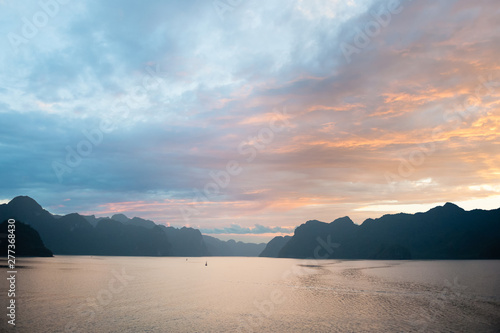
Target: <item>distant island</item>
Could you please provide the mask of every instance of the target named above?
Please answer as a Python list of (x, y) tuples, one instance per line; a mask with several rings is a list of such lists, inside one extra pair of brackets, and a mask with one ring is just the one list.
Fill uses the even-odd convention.
[(11, 218), (15, 219), (18, 226), (16, 237), (24, 240), (28, 255), (45, 256), (54, 254), (77, 255), (144, 256), (252, 256), (287, 258), (346, 259), (500, 259), (500, 209), (466, 211), (451, 203), (436, 207), (424, 213), (385, 215), (377, 219), (367, 219), (359, 226), (348, 217), (339, 218), (329, 223), (312, 220), (297, 227), (293, 236), (277, 236), (267, 243), (257, 244), (222, 240), (202, 234), (198, 229), (183, 227), (179, 229), (162, 225), (137, 217), (131, 219), (121, 213), (108, 218), (99, 218), (74, 213), (63, 216), (54, 215), (45, 210), (32, 197), (20, 196), (0, 206), (0, 221), (6, 221)]
[(500, 259), (500, 208), (488, 211), (484, 210), (478, 210), (466, 211), (451, 203), (447, 203), (443, 206), (435, 207), (424, 213), (385, 215), (377, 219), (367, 219), (360, 225), (354, 224), (349, 217), (344, 217), (329, 223), (312, 220), (296, 228), (294, 235), (287, 240), (277, 237), (269, 242), (262, 255), (284, 258), (366, 259)]

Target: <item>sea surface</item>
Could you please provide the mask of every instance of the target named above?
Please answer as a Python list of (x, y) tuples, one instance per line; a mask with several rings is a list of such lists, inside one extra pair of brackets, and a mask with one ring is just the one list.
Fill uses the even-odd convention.
[[(319, 261), (288, 259), (225, 257), (191, 258), (169, 257), (115, 257), (57, 256), (53, 258), (22, 258), (17, 260), (18, 272), (16, 278), (16, 330), (7, 324), (7, 279), (1, 278), (2, 307), (4, 312), (0, 332), (239, 332), (500, 332), (500, 261), (371, 261), (325, 260)], [(7, 268), (2, 267), (6, 277)]]

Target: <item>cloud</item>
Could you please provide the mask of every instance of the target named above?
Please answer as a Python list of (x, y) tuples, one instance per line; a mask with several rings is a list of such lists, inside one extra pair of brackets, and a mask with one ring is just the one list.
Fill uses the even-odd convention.
[[(88, 2), (61, 4), (59, 12), (15, 53), (7, 37), (0, 40), (0, 121), (3, 126), (0, 135), (0, 197), (7, 198), (22, 194), (32, 196), (55, 213), (83, 212), (100, 214), (123, 212), (178, 226), (188, 224), (223, 230), (233, 223), (254, 232), (258, 225), (290, 226), (312, 219), (328, 220), (347, 215), (361, 220), (369, 214), (357, 208), (377, 205), (377, 201), (397, 200), (403, 204), (431, 204), (449, 201), (486, 200), (493, 195), (488, 189), (499, 187), (498, 148), (500, 117), (500, 72), (497, 61), (500, 50), (499, 8), (490, 1), (402, 2), (402, 10), (347, 63), (339, 45), (353, 42), (356, 35), (387, 2), (295, 1), (245, 2), (220, 19), (210, 1)], [(61, 183), (53, 170), (53, 161), (66, 164), (67, 151), (90, 139), (84, 134), (98, 129), (102, 119), (111, 119), (114, 126), (79, 164), (64, 174)], [(10, 2), (1, 6), (0, 23), (1, 34), (22, 33), (23, 17), (30, 19), (40, 8), (39, 2)], [(288, 109), (290, 126), (259, 147), (252, 162), (241, 151), (241, 143), (258, 142), (274, 115), (274, 111)], [(231, 178), (228, 186), (200, 200), (195, 199), (213, 179), (210, 173), (224, 171), (229, 161), (237, 161), (244, 170)], [(426, 156), (407, 176), (401, 177), (398, 168), (417, 154)], [(199, 211), (186, 222), (178, 207), (194, 206)], [(400, 177), (393, 183), (387, 183), (387, 172)], [(423, 192), (421, 179), (433, 179)]]

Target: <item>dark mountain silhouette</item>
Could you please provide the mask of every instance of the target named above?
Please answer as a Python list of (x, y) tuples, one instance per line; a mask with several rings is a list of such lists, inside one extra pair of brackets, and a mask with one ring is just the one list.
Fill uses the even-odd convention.
[[(296, 228), (293, 237), (276, 237), (266, 245), (237, 242), (231, 240), (226, 242), (201, 234), (199, 230), (185, 227), (179, 229), (158, 225), (151, 221), (135, 217), (131, 219), (122, 214), (117, 214), (109, 218), (97, 218), (93, 216), (82, 216), (76, 213), (63, 216), (52, 215), (31, 198), (21, 195), (6, 204), (0, 205), (0, 222), (13, 217), (23, 229), (22, 221), (37, 232), (44, 244), (56, 254), (92, 255), (163, 256), (205, 256), (209, 255), (230, 256), (261, 256), (293, 258), (383, 259), (500, 259), (500, 209), (466, 211), (451, 203), (436, 207), (424, 213), (385, 215), (377, 219), (367, 219), (360, 225), (354, 224), (347, 216), (328, 223), (312, 220)], [(41, 253), (47, 253), (29, 230), (25, 232), (33, 249), (39, 249)]]
[(123, 214), (116, 214), (111, 217), (112, 220), (118, 221), (126, 225), (132, 225), (144, 227), (149, 228), (154, 228), (156, 225), (153, 221), (147, 220), (137, 217), (130, 219), (126, 216)]
[(314, 221), (309, 221), (296, 229), (293, 237), (282, 247), (277, 256), (288, 258), (311, 258), (318, 257), (346, 259), (500, 259), (500, 208), (495, 210), (480, 210), (466, 211), (450, 202), (442, 206), (438, 206), (424, 213), (385, 215), (377, 219), (367, 219), (360, 225), (356, 225), (347, 216), (329, 223)]
[[(315, 220), (311, 220), (296, 228), (294, 235), (284, 246), (280, 251), (278, 255), (282, 257), (304, 258), (317, 256), (320, 257), (329, 257), (333, 254), (343, 258), (354, 259), (358, 258), (361, 254), (357, 251), (358, 245), (355, 241), (356, 230), (360, 227), (347, 217), (343, 217), (336, 220), (329, 224)], [(329, 247), (325, 248), (321, 247), (317, 250), (318, 245), (322, 244), (321, 242), (332, 244), (341, 244), (341, 247)]]
[[(121, 214), (116, 214), (111, 217), (111, 219), (122, 223), (122, 224), (139, 226), (149, 228), (154, 228), (156, 225), (156, 223), (150, 220), (146, 220), (138, 217), (135, 217), (131, 219), (126, 216), (127, 215)], [(99, 221), (103, 219), (108, 219), (110, 218), (102, 217), (96, 218), (95, 215), (90, 215), (88, 216), (82, 215), (92, 226), (96, 226)], [(56, 215), (52, 216), (56, 217)]]
[(266, 246), (264, 250), (260, 253), (259, 257), (278, 257), (278, 255), (280, 251), (284, 246), (292, 237), (290, 236), (277, 236), (272, 239)]
[(131, 225), (126, 225), (112, 219), (101, 219), (95, 227), (95, 235), (94, 247), (97, 254), (131, 256), (160, 256), (171, 255), (171, 245), (166, 234), (162, 230), (159, 225), (152, 228), (148, 228)]
[(207, 250), (201, 233), (198, 229), (183, 227), (179, 229), (172, 227), (167, 227), (163, 225), (159, 226), (164, 232), (172, 245), (172, 249), (170, 255), (175, 256), (205, 256), (209, 255)]
[(54, 221), (54, 217), (47, 211), (42, 208), (36, 201), (29, 197), (25, 196), (19, 196), (10, 201), (9, 203), (0, 205), (0, 220), (2, 221), (10, 218), (14, 218), (20, 221), (23, 221), (33, 227), (40, 233), (40, 229), (50, 229)]
[[(104, 218), (100, 217), (102, 218), (96, 218), (95, 215), (86, 216), (84, 215), (80, 215), (83, 217), (93, 226), (95, 227), (100, 220)], [(52, 215), (57, 218), (59, 218), (63, 216)]]
[[(28, 225), (16, 220), (14, 232), (15, 238), (14, 249), (15, 253), (10, 253), (15, 257), (52, 257), (53, 255), (51, 251), (45, 247), (37, 231)], [(10, 244), (8, 240), (8, 221), (6, 220), (0, 224), (0, 256), (7, 257), (8, 253), (8, 245)]]
[(37, 231), (44, 242), (55, 254), (80, 255), (115, 255), (138, 256), (163, 256), (168, 255), (191, 256), (204, 256), (208, 254), (201, 234), (199, 230), (188, 228), (177, 229), (154, 224), (152, 221), (145, 220), (138, 218), (129, 219), (123, 215), (114, 215), (122, 221), (106, 218), (95, 218), (95, 216), (84, 216), (74, 213), (63, 216), (54, 216), (44, 209), (32, 198), (24, 196), (14, 198), (9, 203), (0, 205), (0, 220), (6, 220), (13, 217), (17, 221), (23, 221)]
[(215, 256), (232, 256), (253, 257), (257, 257), (262, 251), (265, 248), (266, 244), (264, 243), (257, 244), (253, 243), (247, 243), (239, 241), (237, 242), (234, 240), (223, 241), (217, 238), (205, 235), (202, 235), (207, 248), (210, 255)]

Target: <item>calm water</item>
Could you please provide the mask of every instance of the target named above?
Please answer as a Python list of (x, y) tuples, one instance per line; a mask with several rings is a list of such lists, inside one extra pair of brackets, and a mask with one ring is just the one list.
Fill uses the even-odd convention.
[[(20, 260), (17, 278), (17, 303), (16, 332), (500, 332), (500, 261), (350, 261), (330, 260), (315, 262), (304, 260), (261, 258), (174, 258), (58, 256), (54, 258), (28, 258)], [(0, 331), (13, 331), (3, 315)], [(3, 295), (8, 285), (4, 277), (1, 284)], [(3, 310), (7, 299), (2, 296)]]

